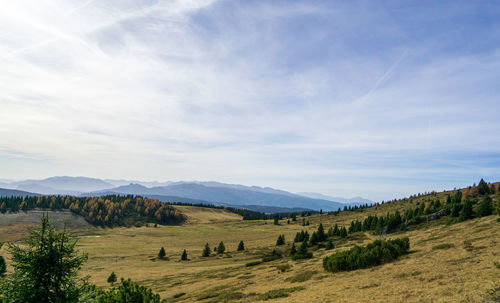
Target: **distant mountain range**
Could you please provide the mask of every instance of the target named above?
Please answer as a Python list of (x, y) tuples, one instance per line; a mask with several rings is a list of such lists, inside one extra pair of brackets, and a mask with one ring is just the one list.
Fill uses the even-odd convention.
[(53, 177), (41, 180), (29, 180), (10, 182), (4, 179), (0, 186), (5, 188), (25, 191), (24, 195), (33, 193), (44, 194), (55, 194), (89, 196), (108, 194), (126, 194), (141, 195), (158, 199), (165, 202), (202, 203), (207, 203), (252, 209), (272, 213), (276, 212), (304, 210), (318, 210), (322, 209), (326, 211), (336, 210), (347, 205), (369, 204), (374, 202), (361, 198), (353, 198), (349, 199), (332, 197), (316, 193), (302, 193), (296, 194), (281, 190), (266, 187), (248, 186), (215, 182), (190, 181), (168, 182), (148, 182), (106, 179), (106, 180), (82, 177)]

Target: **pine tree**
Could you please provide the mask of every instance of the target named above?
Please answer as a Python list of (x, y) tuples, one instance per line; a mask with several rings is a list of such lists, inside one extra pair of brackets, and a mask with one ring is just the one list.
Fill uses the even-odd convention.
[(225, 251), (225, 246), (223, 242), (221, 241), (218, 246), (217, 249), (217, 254), (223, 254)]
[(161, 248), (158, 254), (158, 258), (160, 259), (164, 259), (166, 255), (166, 253), (164, 247), (161, 247)]
[(292, 243), (292, 246), (290, 250), (290, 256), (291, 256), (295, 255), (297, 251), (296, 248), (295, 243)]
[(464, 221), (469, 219), (473, 217), (472, 202), (468, 199), (466, 199), (462, 208), (461, 213), (460, 211), (459, 221)]
[(317, 234), (319, 243), (320, 242), (322, 242), (326, 240), (326, 235), (324, 231), (324, 228), (321, 222), (318, 227)]
[(202, 257), (209, 257), (211, 253), (211, 251), (210, 247), (208, 243), (207, 242), (204, 248), (202, 253)]
[(276, 217), (274, 217), (274, 225), (281, 225), (279, 223), (279, 219), (276, 215)]
[(478, 215), (481, 217), (491, 215), (493, 212), (492, 203), (491, 199), (489, 195), (485, 195), (481, 201), (478, 208)]
[(489, 194), (490, 192), (490, 190), (486, 182), (482, 179), (481, 179), (477, 187), (479, 194), (482, 195)]
[(184, 261), (188, 260), (187, 253), (186, 249), (184, 249), (181, 257), (181, 260)]
[(244, 243), (243, 241), (240, 241), (238, 245), (237, 251), (241, 251), (245, 250)]
[(6, 264), (5, 260), (3, 256), (0, 256), (0, 277), (4, 276), (4, 275), (6, 271)]
[(325, 248), (326, 250), (330, 250), (334, 248), (334, 247), (333, 243), (331, 239), (329, 239), (327, 243)]
[(279, 236), (276, 242), (276, 246), (280, 246), (285, 244), (285, 236), (283, 235), (279, 235)]
[(497, 213), (500, 217), (500, 194), (498, 194), (497, 199), (497, 209), (496, 207), (497, 211)]
[(342, 227), (340, 231), (340, 237), (343, 238), (347, 237), (347, 231), (345, 227)]
[(115, 273), (113, 271), (108, 278), (107, 281), (109, 283), (112, 285), (117, 281), (117, 277)]
[(8, 251), (11, 256), (12, 265), (14, 272), (7, 276), (6, 280), (2, 281), (4, 289), (3, 296), (4, 302), (16, 303), (21, 302), (25, 303), (54, 302), (63, 302), (68, 303), (79, 302), (79, 297), (82, 291), (80, 287), (81, 281), (78, 277), (78, 270), (87, 258), (85, 254), (80, 256), (75, 249), (76, 242), (71, 239), (65, 230), (57, 233), (45, 214), (42, 218), (40, 227), (31, 231), (23, 246), (9, 244)]

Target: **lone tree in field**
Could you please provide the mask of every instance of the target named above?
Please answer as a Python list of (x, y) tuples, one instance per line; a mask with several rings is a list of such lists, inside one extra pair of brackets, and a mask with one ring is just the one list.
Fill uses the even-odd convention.
[(204, 248), (202, 253), (202, 257), (209, 257), (211, 253), (211, 251), (210, 247), (208, 243), (207, 242)]
[(79, 302), (79, 297), (82, 292), (81, 281), (78, 277), (78, 270), (87, 258), (87, 254), (79, 254), (75, 249), (76, 242), (69, 237), (65, 230), (57, 233), (50, 223), (47, 215), (43, 215), (39, 228), (31, 231), (23, 246), (9, 245), (8, 250), (11, 256), (14, 272), (8, 276), (4, 282), (3, 289), (4, 302), (15, 303), (26, 303)]
[(164, 259), (166, 255), (166, 253), (164, 247), (161, 247), (161, 248), (158, 254), (158, 258), (160, 259)]
[(223, 242), (221, 241), (218, 246), (217, 249), (217, 254), (223, 254), (225, 251), (225, 246)]
[(240, 241), (238, 245), (237, 251), (244, 251), (245, 249), (244, 242), (242, 241)]
[(183, 261), (184, 261), (188, 260), (187, 253), (186, 249), (185, 248), (182, 254), (181, 259)]
[(478, 215), (481, 217), (491, 215), (493, 212), (492, 203), (491, 199), (489, 195), (485, 195), (481, 201), (478, 208)]
[(113, 271), (108, 278), (107, 281), (109, 283), (112, 285), (117, 281), (117, 277), (115, 273)]

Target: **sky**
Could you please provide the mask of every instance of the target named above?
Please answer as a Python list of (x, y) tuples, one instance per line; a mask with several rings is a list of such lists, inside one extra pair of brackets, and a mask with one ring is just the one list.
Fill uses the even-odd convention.
[(268, 1), (231, 0), (175, 1), (79, 0), (50, 1), (0, 0), (0, 178), (12, 179), (41, 178), (60, 175), (153, 181), (207, 180), (278, 188), (294, 192), (313, 192), (346, 197), (360, 196), (375, 200), (388, 200), (416, 193), (471, 185), (481, 179), (500, 182), (500, 4), (496, 1)]

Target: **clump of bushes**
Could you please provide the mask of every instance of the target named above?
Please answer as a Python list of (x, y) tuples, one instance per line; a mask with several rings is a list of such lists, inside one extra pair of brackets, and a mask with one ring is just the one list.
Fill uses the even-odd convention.
[(356, 246), (347, 251), (338, 252), (323, 259), (323, 266), (326, 271), (334, 272), (355, 270), (356, 269), (365, 268), (389, 262), (408, 252), (410, 245), (408, 237), (391, 240), (377, 240), (365, 246)]

